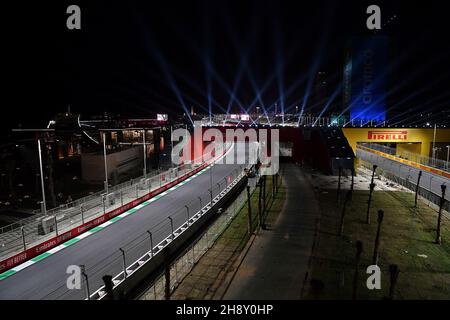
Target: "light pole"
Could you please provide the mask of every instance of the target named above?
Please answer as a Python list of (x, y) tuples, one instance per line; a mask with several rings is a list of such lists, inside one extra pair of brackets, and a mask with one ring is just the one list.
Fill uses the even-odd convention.
[(105, 178), (105, 191), (107, 195), (108, 193), (108, 172), (107, 165), (106, 148), (106, 135), (103, 131), (103, 142), (104, 160)]
[(447, 150), (447, 158), (446, 162), (447, 160), (446, 166), (447, 164), (447, 170), (448, 168), (449, 161), (450, 151), (450, 145), (448, 145), (446, 146)]
[(144, 173), (143, 175), (145, 179), (146, 177), (147, 172), (146, 157), (146, 146), (145, 133), (145, 129), (143, 129), (143, 150), (144, 156), (143, 154), (144, 162)]
[(435, 148), (436, 132), (436, 124), (434, 124), (433, 139), (432, 150), (432, 154), (433, 164), (434, 166), (435, 158), (435, 150), (436, 152)]
[(185, 153), (183, 149), (183, 153), (184, 163), (188, 163), (189, 160), (189, 163), (191, 159), (187, 159), (188, 153), (190, 156), (190, 151), (191, 149), (189, 144), (188, 146), (188, 136), (189, 132), (188, 129), (188, 125), (186, 125), (185, 134)]
[(45, 191), (44, 182), (43, 168), (42, 161), (42, 155), (40, 139), (38, 139), (38, 150), (39, 156), (40, 170), (41, 180), (42, 198), (42, 203), (43, 207), (42, 208), (45, 215), (47, 214), (46, 205)]
[(210, 188), (212, 191), (212, 179), (213, 181), (212, 176), (212, 171), (214, 163), (214, 161), (211, 165), (210, 170)]
[(173, 139), (172, 141), (173, 133), (173, 126), (170, 126), (170, 137), (171, 153), (171, 160), (170, 158), (171, 164), (172, 169), (174, 164), (173, 159)]

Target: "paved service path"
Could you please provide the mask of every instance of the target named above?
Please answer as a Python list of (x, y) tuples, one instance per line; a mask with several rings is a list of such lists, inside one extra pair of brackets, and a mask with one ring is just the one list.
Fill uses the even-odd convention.
[(261, 231), (250, 248), (224, 296), (224, 299), (300, 299), (304, 280), (306, 274), (315, 236), (316, 222), (320, 214), (319, 207), (314, 195), (313, 187), (299, 167), (293, 164), (286, 164), (283, 173), (283, 181), (287, 191), (286, 201), (284, 206), (271, 230)]

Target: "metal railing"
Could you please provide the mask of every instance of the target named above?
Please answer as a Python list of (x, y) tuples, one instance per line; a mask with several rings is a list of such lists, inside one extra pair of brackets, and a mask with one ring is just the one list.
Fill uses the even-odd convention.
[[(416, 191), (420, 170), (398, 162), (380, 156), (357, 148), (357, 156), (360, 162), (360, 165), (372, 171), (372, 166), (377, 165), (376, 173), (397, 184), (413, 192)], [(443, 184), (449, 185), (449, 179), (442, 177), (423, 171), (419, 182), (418, 195), (420, 196), (430, 204), (439, 205), (439, 203), (441, 196), (440, 192), (442, 183)], [(450, 212), (449, 193), (446, 193), (445, 198), (446, 200), (443, 207), (445, 211)]]
[(433, 158), (416, 153), (411, 152), (402, 150), (396, 150), (395, 148), (391, 148), (377, 143), (359, 143), (359, 145), (370, 149), (378, 151), (404, 159), (434, 168), (448, 172), (450, 172), (450, 163), (444, 160)]
[[(170, 266), (170, 278), (174, 280), (170, 284), (170, 291), (172, 292), (189, 273), (202, 256), (208, 251), (219, 237), (223, 233), (243, 207), (248, 201), (246, 190), (244, 189), (227, 209), (218, 218), (212, 225), (173, 261)], [(153, 282), (150, 286), (139, 298), (141, 300), (165, 300), (165, 280), (164, 273), (161, 273)], [(257, 186), (250, 186), (250, 192), (252, 195)], [(256, 216), (254, 221), (257, 221)]]
[[(194, 266), (202, 257), (215, 243), (237, 216), (240, 211), (244, 217), (248, 215), (247, 210), (241, 211), (248, 202), (248, 197), (245, 188), (228, 207), (216, 221), (186, 249), (170, 263), (170, 296), (178, 286), (194, 267)], [(148, 287), (138, 298), (141, 300), (161, 300), (166, 299), (165, 294), (166, 277), (162, 271)], [(238, 250), (239, 246), (246, 243), (251, 238), (247, 228), (245, 233), (233, 231), (233, 240), (240, 240), (236, 247), (220, 246), (215, 249), (221, 252), (227, 251), (226, 256), (229, 250)], [(251, 198), (262, 186), (262, 177), (255, 177), (253, 183), (249, 181)], [(252, 224), (250, 232), (253, 233), (259, 226), (258, 208), (256, 207), (251, 211), (252, 219), (251, 217)], [(274, 201), (275, 194), (273, 189), (267, 188), (266, 195), (261, 198), (266, 201), (266, 205), (270, 206), (271, 201)], [(211, 281), (212, 275), (208, 273), (203, 275), (199, 280), (206, 284)], [(268, 214), (267, 208), (262, 214), (262, 223), (265, 224)], [(220, 267), (220, 263), (212, 260), (210, 265), (215, 269)], [(281, 175), (278, 181), (277, 190), (281, 183)], [(212, 293), (213, 289), (207, 289), (208, 293)], [(234, 251), (236, 255), (240, 251)], [(222, 265), (222, 271), (224, 266)], [(198, 299), (198, 296), (194, 298)]]
[[(66, 205), (48, 210), (47, 214), (41, 213), (22, 221), (6, 227), (0, 235), (0, 260), (6, 259), (25, 250), (41, 243), (103, 215), (139, 198), (181, 177), (200, 166), (200, 161), (191, 161), (193, 162), (180, 165), (158, 174), (152, 177), (140, 177), (109, 188), (109, 193), (100, 192), (96, 194), (77, 200)], [(224, 149), (227, 150), (232, 144), (227, 144)]]

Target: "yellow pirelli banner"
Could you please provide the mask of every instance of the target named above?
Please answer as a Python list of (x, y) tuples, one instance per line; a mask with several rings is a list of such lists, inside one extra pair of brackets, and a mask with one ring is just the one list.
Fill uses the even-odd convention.
[[(358, 142), (368, 142), (377, 143), (390, 142), (397, 143), (397, 147), (414, 153), (418, 153), (422, 155), (429, 156), (433, 141), (434, 129), (432, 128), (353, 128), (342, 128), (343, 132), (354, 152), (356, 152), (356, 146)], [(450, 129), (442, 128), (436, 129), (436, 138), (435, 142), (439, 143), (441, 142), (450, 143)]]

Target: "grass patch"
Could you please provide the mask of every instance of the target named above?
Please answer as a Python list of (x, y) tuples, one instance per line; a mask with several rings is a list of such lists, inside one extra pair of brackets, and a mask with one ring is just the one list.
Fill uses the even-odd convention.
[[(314, 253), (311, 278), (321, 281), (323, 285), (322, 290), (309, 290), (307, 297), (313, 299), (351, 299), (353, 288), (352, 284), (355, 265), (355, 243), (358, 239), (364, 243), (359, 278), (358, 299), (382, 299), (388, 295), (390, 282), (389, 264), (397, 264), (400, 272), (395, 292), (394, 299), (448, 299), (450, 294), (450, 224), (448, 219), (443, 216), (442, 235), (442, 246), (434, 243), (436, 231), (437, 212), (421, 201), (417, 210), (413, 208), (414, 202), (414, 194), (400, 191), (374, 191), (371, 208), (371, 224), (365, 224), (366, 216), (368, 191), (354, 191), (353, 201), (347, 206), (343, 237), (338, 237), (338, 231), (342, 205), (336, 205), (336, 190), (318, 190), (317, 195), (321, 209), (321, 218), (318, 245)], [(371, 264), (377, 225), (377, 212), (380, 208), (385, 212), (381, 232), (379, 265), (382, 271), (382, 290), (369, 290), (366, 286), (366, 267)]]

